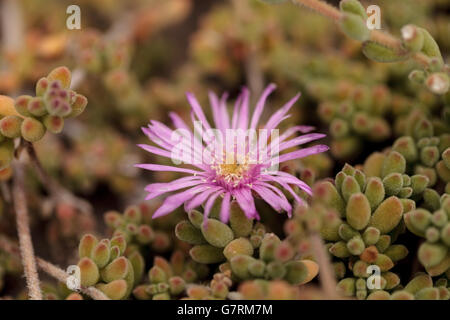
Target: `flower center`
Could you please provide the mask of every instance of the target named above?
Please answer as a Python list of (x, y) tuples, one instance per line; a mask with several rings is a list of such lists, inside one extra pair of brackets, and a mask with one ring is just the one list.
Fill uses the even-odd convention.
[(221, 163), (214, 163), (211, 167), (216, 173), (217, 180), (221, 180), (228, 184), (230, 184), (234, 187), (238, 186), (240, 183), (248, 177), (248, 171), (250, 167), (247, 157), (239, 162), (235, 161), (232, 163), (227, 163), (224, 161)]

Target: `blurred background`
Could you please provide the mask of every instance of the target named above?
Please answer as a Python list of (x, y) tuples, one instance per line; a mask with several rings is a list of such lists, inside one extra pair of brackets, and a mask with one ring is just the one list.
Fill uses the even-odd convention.
[[(81, 233), (91, 229), (102, 230), (102, 213), (113, 209), (122, 210), (126, 205), (141, 202), (145, 198), (144, 186), (152, 181), (167, 181), (174, 178), (173, 174), (144, 172), (133, 167), (135, 163), (161, 162), (140, 150), (135, 144), (148, 142), (140, 128), (154, 118), (170, 125), (167, 114), (173, 110), (189, 120), (189, 106), (185, 98), (185, 91), (192, 91), (209, 113), (208, 91), (229, 92), (232, 103), (242, 86), (250, 87), (254, 102), (267, 84), (274, 82), (279, 87), (268, 101), (267, 115), (301, 90), (302, 96), (285, 125), (298, 124), (316, 125), (317, 131), (327, 133), (332, 152), (307, 158), (302, 164), (292, 163), (293, 170), (309, 167), (317, 177), (329, 177), (347, 161), (359, 163), (374, 150), (380, 150), (392, 143), (393, 138), (406, 130), (404, 123), (413, 108), (429, 113), (438, 108), (439, 100), (424, 88), (407, 81), (407, 75), (413, 68), (409, 63), (381, 64), (369, 61), (361, 52), (360, 44), (347, 38), (329, 21), (321, 16), (288, 3), (280, 5), (267, 5), (257, 0), (68, 0), (1, 0), (0, 5), (0, 94), (14, 97), (32, 92), (36, 81), (55, 67), (64, 65), (73, 71), (73, 88), (89, 99), (88, 108), (79, 118), (68, 121), (61, 135), (48, 135), (36, 145), (37, 153), (47, 171), (64, 186), (91, 203), (94, 209), (93, 215), (83, 216), (73, 223), (71, 208), (58, 208), (56, 214), (46, 209), (46, 202), (36, 195), (45, 193), (29, 171), (28, 190), (32, 190), (33, 229), (46, 232), (33, 232), (38, 254), (61, 263), (67, 258), (65, 248), (75, 247)], [(381, 1), (361, 1), (366, 6), (375, 4), (381, 7), (382, 29), (397, 35), (404, 24), (413, 23), (429, 30), (447, 57), (450, 51), (450, 0), (385, 0)], [(336, 113), (344, 114), (349, 111), (342, 102), (350, 101), (366, 120), (371, 122), (370, 130), (350, 125), (343, 136), (341, 127), (349, 124), (334, 121)], [(74, 3), (81, 8), (81, 30), (67, 30), (67, 7)], [(0, 233), (13, 236), (15, 232), (6, 218), (0, 224)], [(332, 107), (338, 103), (344, 106), (339, 109)], [(327, 1), (336, 5), (339, 1)]]

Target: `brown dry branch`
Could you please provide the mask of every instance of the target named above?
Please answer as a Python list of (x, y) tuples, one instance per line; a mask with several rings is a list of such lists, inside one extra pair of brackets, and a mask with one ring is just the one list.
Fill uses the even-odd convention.
[(22, 164), (18, 161), (14, 165), (13, 192), (13, 199), (16, 216), (16, 221), (19, 240), (20, 251), (27, 285), (29, 291), (28, 293), (31, 300), (42, 300), (42, 296), (34, 253), (32, 241), (30, 232), (28, 211), (26, 198), (24, 190), (24, 172)]
[[(67, 279), (69, 276), (65, 271), (54, 265), (38, 257), (37, 261), (39, 268), (62, 283), (66, 283)], [(89, 296), (95, 300), (111, 300), (102, 292), (94, 287), (82, 287), (80, 291), (85, 294)]]
[(336, 291), (337, 283), (334, 275), (334, 271), (331, 264), (329, 256), (327, 253), (322, 239), (318, 233), (315, 232), (310, 235), (311, 246), (316, 260), (319, 266), (319, 277), (322, 288), (325, 295), (326, 299), (334, 300), (340, 298)]

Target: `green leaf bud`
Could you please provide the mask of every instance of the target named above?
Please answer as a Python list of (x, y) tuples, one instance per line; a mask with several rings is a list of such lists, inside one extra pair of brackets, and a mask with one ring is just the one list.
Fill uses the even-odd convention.
[(240, 207), (236, 201), (232, 201), (230, 208), (230, 225), (235, 237), (246, 237), (251, 233), (253, 225), (253, 219), (247, 218), (245, 214)]
[(364, 232), (362, 237), (366, 246), (375, 245), (378, 241), (380, 237), (380, 231), (376, 228), (372, 227), (368, 227)]
[(370, 32), (367, 27), (365, 22), (359, 15), (347, 12), (342, 14), (340, 21), (340, 26), (342, 31), (349, 37), (355, 40), (359, 41), (363, 41), (368, 40), (370, 36)]
[(367, 198), (361, 193), (352, 194), (348, 200), (346, 210), (346, 220), (350, 226), (357, 230), (361, 230), (365, 228), (369, 222), (371, 215), (371, 210), (369, 202)]
[(192, 259), (197, 262), (199, 263), (210, 264), (217, 263), (221, 262), (225, 260), (225, 258), (223, 254), (223, 249), (219, 248), (207, 244), (205, 245), (197, 245), (192, 248), (189, 252)]
[(252, 256), (253, 254), (253, 247), (250, 241), (246, 238), (241, 237), (233, 240), (224, 248), (223, 253), (228, 260), (231, 260), (234, 256), (242, 254), (243, 255), (247, 255)]
[[(233, 232), (229, 226), (217, 220), (213, 219), (207, 219), (202, 223), (201, 227), (201, 231), (204, 237), (208, 243), (216, 247), (222, 248), (226, 246), (229, 242), (233, 240), (234, 236)], [(191, 226), (194, 228), (196, 227)]]
[(187, 220), (183, 220), (178, 223), (175, 228), (175, 234), (177, 238), (183, 241), (193, 245), (203, 244), (207, 242), (206, 241), (201, 231), (195, 227), (192, 223)]
[(380, 234), (385, 234), (393, 230), (398, 224), (402, 218), (403, 210), (402, 203), (397, 197), (393, 196), (383, 201), (378, 207), (373, 214), (370, 220), (369, 225), (378, 229), (382, 233)]
[(402, 174), (405, 172), (406, 168), (406, 161), (404, 157), (399, 153), (395, 151), (391, 151), (387, 156), (384, 161), (382, 168), (381, 177), (382, 175), (382, 179), (391, 173), (398, 173)]
[(387, 196), (397, 195), (399, 193), (403, 186), (403, 178), (401, 174), (399, 173), (390, 173), (383, 178), (383, 185)]
[(46, 131), (46, 130), (43, 124), (39, 121), (33, 118), (25, 118), (23, 122), (21, 124), (21, 134), (24, 139), (30, 142), (35, 142), (41, 139), (44, 135)]
[(80, 284), (83, 286), (87, 287), (95, 285), (98, 282), (99, 278), (99, 271), (97, 265), (90, 259), (86, 257), (84, 257), (78, 262), (78, 266), (80, 269)]

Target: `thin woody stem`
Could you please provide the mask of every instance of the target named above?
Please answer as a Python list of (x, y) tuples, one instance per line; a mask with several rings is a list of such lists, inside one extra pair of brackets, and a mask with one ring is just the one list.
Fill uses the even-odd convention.
[[(62, 283), (66, 283), (67, 279), (69, 276), (65, 271), (54, 265), (38, 257), (37, 261), (39, 268)], [(95, 300), (111, 300), (102, 292), (94, 287), (84, 287), (86, 288), (81, 288), (81, 292), (89, 296)]]
[(22, 165), (17, 162), (14, 166), (13, 195), (13, 199), (16, 216), (16, 221), (19, 240), (19, 244), (23, 267), (29, 292), (28, 293), (31, 300), (42, 300), (42, 294), (40, 289), (40, 285), (31, 237), (29, 225), (29, 219), (26, 199), (24, 189), (24, 174)]
[(339, 298), (336, 291), (336, 285), (337, 285), (333, 269), (328, 255), (325, 249), (324, 244), (320, 235), (316, 233), (312, 233), (310, 236), (311, 245), (317, 262), (319, 266), (319, 277), (321, 285), (327, 299), (331, 299), (333, 300)]
[[(336, 23), (341, 19), (342, 13), (335, 7), (323, 1), (319, 0), (291, 0), (294, 4), (298, 5), (302, 5), (315, 11), (332, 20)], [(377, 30), (372, 30), (370, 36), (372, 41), (374, 41), (392, 49), (396, 50), (397, 52), (407, 54), (405, 50), (402, 46), (402, 41), (394, 36), (388, 33)], [(411, 55), (411, 58), (415, 60), (418, 63), (425, 67), (429, 66), (429, 60), (427, 56), (422, 53), (418, 52)]]

